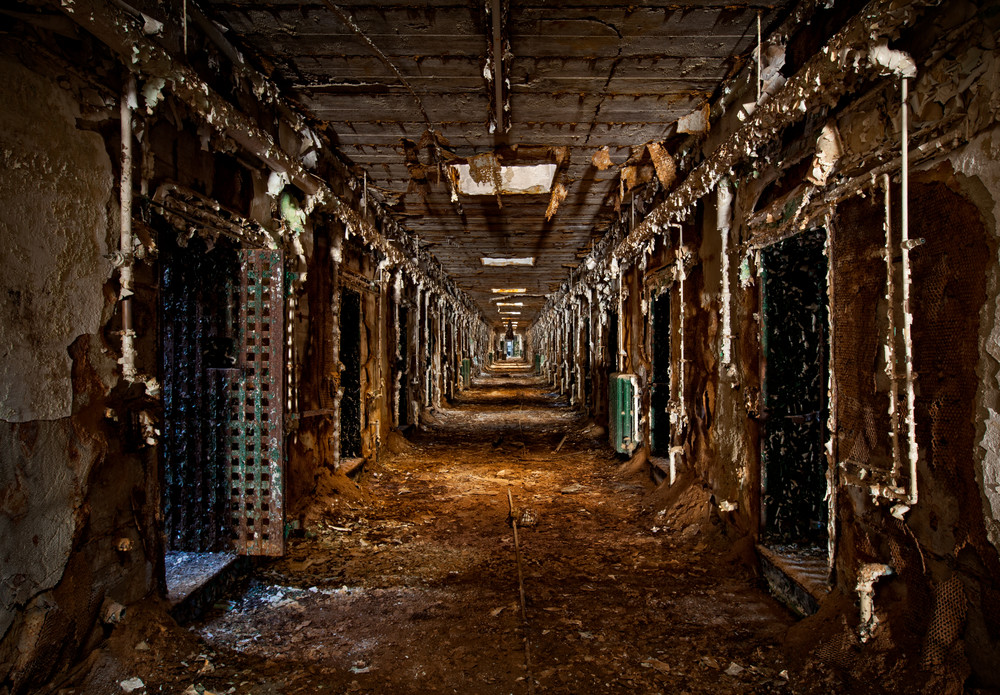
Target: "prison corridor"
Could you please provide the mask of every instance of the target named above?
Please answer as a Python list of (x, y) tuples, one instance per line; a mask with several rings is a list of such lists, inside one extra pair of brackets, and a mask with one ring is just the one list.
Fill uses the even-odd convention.
[(245, 581), (218, 599), (179, 642), (174, 630), (140, 636), (149, 651), (138, 652), (147, 692), (268, 693), (687, 693), (828, 692), (833, 685), (794, 660), (786, 647), (793, 616), (770, 597), (720, 529), (705, 489), (688, 477), (658, 488), (645, 467), (635, 467), (609, 451), (604, 430), (589, 422), (521, 361), (500, 362), (449, 404), (430, 415), (419, 430), (385, 444), (390, 453), (352, 478), (331, 472), (320, 480), (310, 506), (299, 511), (302, 527), (289, 538), (285, 557), (258, 562)]

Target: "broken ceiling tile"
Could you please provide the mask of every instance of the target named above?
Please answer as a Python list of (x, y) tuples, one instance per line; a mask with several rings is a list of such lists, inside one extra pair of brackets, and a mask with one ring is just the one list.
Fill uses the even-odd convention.
[(700, 107), (677, 121), (677, 133), (696, 134), (707, 133), (710, 129), (709, 118), (710, 108), (707, 102)]

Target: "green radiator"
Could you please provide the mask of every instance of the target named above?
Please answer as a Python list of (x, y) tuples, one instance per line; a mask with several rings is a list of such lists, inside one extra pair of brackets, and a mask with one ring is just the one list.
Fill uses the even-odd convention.
[(461, 364), (461, 375), (463, 388), (469, 388), (471, 385), (471, 358), (463, 358)]
[(609, 378), (609, 428), (610, 442), (616, 452), (630, 455), (638, 445), (635, 435), (637, 430), (635, 400), (637, 389), (637, 378), (631, 374), (614, 373)]
[(537, 352), (534, 356), (534, 370), (536, 375), (541, 375), (541, 370), (544, 359), (543, 355)]

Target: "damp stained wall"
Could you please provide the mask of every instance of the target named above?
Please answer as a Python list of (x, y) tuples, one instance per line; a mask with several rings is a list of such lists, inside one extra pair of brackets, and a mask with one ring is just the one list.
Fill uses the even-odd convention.
[[(100, 136), (76, 128), (80, 110), (71, 93), (50, 79), (4, 57), (0, 65), (6, 78), (0, 85), (0, 228), (0, 253), (4, 270), (0, 278), (0, 435), (3, 461), (0, 477), (0, 637), (10, 628), (16, 612), (35, 596), (54, 587), (62, 577), (78, 525), (77, 511), (83, 501), (91, 468), (102, 454), (100, 443), (78, 430), (73, 415), (85, 406), (85, 395), (74, 391), (72, 345), (83, 335), (95, 344), (107, 303), (102, 288), (112, 269), (106, 258), (113, 184), (111, 163)], [(95, 349), (104, 380), (110, 378), (108, 358)], [(110, 390), (110, 381), (100, 386)]]

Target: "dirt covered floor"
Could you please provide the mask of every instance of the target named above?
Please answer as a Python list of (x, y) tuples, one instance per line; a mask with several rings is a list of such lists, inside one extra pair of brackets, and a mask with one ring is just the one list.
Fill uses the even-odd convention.
[[(689, 479), (657, 491), (644, 472), (632, 472), (607, 449), (605, 432), (583, 420), (534, 378), (510, 367), (476, 383), (409, 441), (395, 435), (386, 447), (395, 452), (354, 480), (330, 474), (320, 481), (321, 494), (300, 512), (305, 534), (291, 538), (286, 558), (260, 564), (243, 591), (222, 602), (200, 622), (183, 631), (152, 609), (130, 618), (112, 634), (109, 646), (92, 659), (85, 687), (88, 692), (128, 692), (121, 682), (133, 676), (143, 683), (135, 692), (218, 693), (810, 693), (851, 691), (827, 672), (793, 665), (782, 646), (793, 618), (764, 592), (711, 513), (707, 493)], [(508, 489), (517, 518), (527, 622), (522, 614)]]

